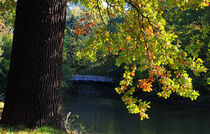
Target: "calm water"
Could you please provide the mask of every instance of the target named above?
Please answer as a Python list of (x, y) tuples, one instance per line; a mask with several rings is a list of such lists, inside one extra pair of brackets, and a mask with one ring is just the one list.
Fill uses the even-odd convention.
[(167, 105), (153, 104), (150, 110), (150, 119), (148, 120), (140, 121), (139, 117), (134, 115), (128, 114), (125, 107), (121, 101), (113, 100), (108, 99), (100, 97), (69, 96), (65, 96), (63, 100), (63, 109), (64, 113), (71, 111), (72, 114), (79, 115), (79, 119), (77, 119), (75, 123), (83, 123), (88, 133), (89, 134), (210, 134), (210, 109), (206, 108), (193, 107), (176, 105)]

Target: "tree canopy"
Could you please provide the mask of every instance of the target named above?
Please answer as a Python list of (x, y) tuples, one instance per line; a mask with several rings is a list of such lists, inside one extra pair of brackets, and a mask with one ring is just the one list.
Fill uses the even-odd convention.
[[(189, 75), (190, 70), (197, 76), (203, 72), (207, 72), (207, 68), (203, 64), (203, 60), (199, 58), (197, 53), (200, 51), (199, 46), (199, 40), (195, 39), (198, 42), (192, 41), (191, 47), (196, 49), (196, 51), (182, 49), (182, 40), (178, 39), (178, 34), (173, 30), (166, 30), (166, 21), (163, 15), (163, 13), (174, 8), (182, 12), (189, 9), (197, 10), (206, 6), (209, 6), (209, 2), (200, 0), (200, 1), (195, 0), (185, 1), (180, 0), (176, 1), (170, 0), (117, 0), (119, 1), (111, 0), (107, 0), (103, 1), (99, 0), (81, 0), (80, 3), (92, 12), (98, 12), (102, 23), (94, 31), (90, 30), (94, 25), (95, 21), (90, 21), (88, 14), (83, 18), (78, 21), (78, 24), (75, 29), (77, 35), (85, 35), (92, 34), (92, 38), (86, 39), (85, 47), (77, 53), (78, 56), (88, 58), (92, 61), (97, 61), (98, 57), (105, 57), (110, 54), (117, 56), (115, 64), (118, 66), (124, 66), (125, 70), (123, 76), (123, 80), (120, 81), (120, 86), (114, 89), (120, 94), (122, 94), (122, 100), (126, 105), (130, 113), (140, 114), (141, 119), (149, 118), (145, 111), (150, 107), (148, 102), (142, 100), (134, 95), (136, 91), (141, 90), (145, 92), (150, 92), (154, 89), (153, 84), (158, 85), (160, 90), (157, 95), (166, 99), (173, 93), (175, 93), (181, 96), (195, 100), (199, 95), (198, 91), (194, 90), (192, 84), (192, 79)], [(136, 72), (146, 72), (148, 73), (147, 78), (141, 78), (135, 76)], [(204, 31), (208, 31), (208, 26), (199, 28)], [(206, 32), (204, 32), (203, 38), (207, 38)], [(108, 15), (108, 18), (103, 17)]]

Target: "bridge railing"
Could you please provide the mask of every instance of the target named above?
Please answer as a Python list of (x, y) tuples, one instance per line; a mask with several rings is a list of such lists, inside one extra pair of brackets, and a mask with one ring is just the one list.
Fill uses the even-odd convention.
[(105, 76), (101, 76), (87, 75), (73, 75), (73, 78), (70, 79), (73, 81), (86, 81), (101, 82), (105, 82), (112, 83), (113, 82), (112, 78), (107, 77)]

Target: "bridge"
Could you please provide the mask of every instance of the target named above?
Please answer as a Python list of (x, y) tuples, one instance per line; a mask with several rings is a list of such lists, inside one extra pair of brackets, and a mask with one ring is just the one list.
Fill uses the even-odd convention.
[(75, 94), (92, 95), (106, 95), (106, 94), (110, 95), (114, 88), (113, 85), (113, 79), (105, 76), (86, 75), (85, 75), (72, 75), (72, 78), (70, 80), (72, 83), (72, 87), (70, 91), (70, 93)]
[(101, 76), (87, 75), (72, 75), (73, 78), (71, 78), (71, 81), (76, 81), (77, 82), (81, 81), (86, 82), (94, 82), (109, 83), (113, 83), (113, 82), (112, 78), (107, 77), (105, 76)]

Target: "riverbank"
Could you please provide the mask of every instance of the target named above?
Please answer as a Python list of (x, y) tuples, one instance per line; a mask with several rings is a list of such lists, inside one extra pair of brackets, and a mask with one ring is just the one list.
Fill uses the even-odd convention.
[[(0, 133), (3, 134), (66, 134), (65, 132), (58, 130), (57, 130), (53, 128), (48, 127), (44, 127), (32, 129), (20, 128), (16, 129), (12, 128), (8, 128), (2, 127), (0, 125)], [(73, 134), (73, 132), (69, 131), (68, 134)]]

